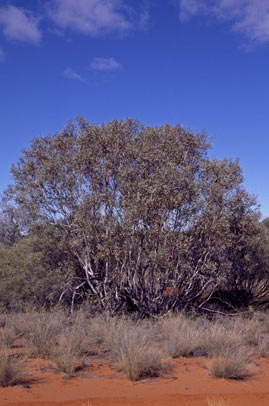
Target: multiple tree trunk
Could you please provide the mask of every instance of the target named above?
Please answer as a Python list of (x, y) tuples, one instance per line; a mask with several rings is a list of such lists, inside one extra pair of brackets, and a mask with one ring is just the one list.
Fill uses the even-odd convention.
[[(96, 309), (117, 312), (137, 311), (141, 314), (152, 316), (192, 306), (206, 308), (211, 303), (226, 300), (225, 306), (232, 308), (236, 302), (235, 295), (247, 289), (249, 297), (248, 304), (256, 301), (268, 291), (268, 258), (263, 231), (258, 222), (257, 206), (252, 197), (247, 194), (242, 185), (242, 173), (237, 161), (209, 159), (207, 154), (209, 147), (205, 134), (194, 134), (178, 126), (144, 127), (133, 120), (117, 121), (101, 125), (92, 125), (80, 118), (76, 124), (70, 122), (63, 131), (52, 136), (35, 139), (12, 170), (14, 182), (11, 195), (18, 206), (25, 209), (33, 220), (52, 225), (60, 229), (66, 244), (79, 263), (61, 294), (61, 299), (67, 290), (72, 291), (72, 308), (80, 297), (87, 295)], [(233, 298), (227, 296), (227, 292), (232, 292)]]

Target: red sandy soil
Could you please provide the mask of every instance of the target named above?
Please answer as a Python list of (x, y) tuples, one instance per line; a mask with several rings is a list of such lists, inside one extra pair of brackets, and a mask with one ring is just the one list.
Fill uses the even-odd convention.
[(0, 406), (146, 406), (208, 406), (208, 398), (215, 406), (269, 406), (269, 359), (258, 359), (250, 365), (250, 369), (253, 374), (250, 378), (244, 381), (230, 381), (209, 377), (207, 367), (210, 361), (203, 358), (186, 359), (182, 358), (170, 361), (172, 368), (168, 370), (165, 376), (161, 378), (144, 379), (138, 382), (132, 382), (127, 379), (124, 374), (120, 373), (106, 361), (93, 356), (88, 368), (80, 372), (73, 379), (66, 379), (63, 374), (55, 372), (48, 361), (40, 360), (27, 360), (29, 375), (30, 387), (17, 386), (0, 389)]

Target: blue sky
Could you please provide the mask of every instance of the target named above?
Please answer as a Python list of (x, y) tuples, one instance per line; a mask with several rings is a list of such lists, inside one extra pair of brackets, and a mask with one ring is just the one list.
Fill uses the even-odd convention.
[(178, 122), (196, 132), (203, 130), (215, 138), (211, 154), (219, 158), (239, 158), (245, 179), (245, 186), (248, 191), (257, 195), (264, 216), (269, 216), (269, 186), (267, 180), (269, 165), (268, 155), (269, 145), (269, 0), (0, 0), (0, 135), (1, 139), (0, 158), (0, 192), (10, 181), (10, 165), (17, 162), (22, 148), (27, 148), (31, 139), (61, 130), (67, 121), (81, 115), (91, 122), (98, 123), (129, 117), (135, 118), (147, 125), (174, 124)]

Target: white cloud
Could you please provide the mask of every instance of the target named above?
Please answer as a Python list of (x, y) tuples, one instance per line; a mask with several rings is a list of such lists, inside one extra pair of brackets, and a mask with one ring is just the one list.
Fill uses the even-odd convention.
[(220, 19), (231, 21), (234, 30), (240, 32), (253, 41), (261, 43), (269, 41), (269, 0), (178, 0), (180, 11), (179, 15), (181, 20), (184, 21), (195, 15), (203, 14), (212, 15)]
[(68, 67), (64, 70), (63, 75), (63, 76), (69, 79), (73, 79), (83, 82), (85, 82), (85, 79), (79, 74), (72, 69), (73, 68)]
[(132, 10), (121, 0), (51, 0), (47, 3), (48, 7), (48, 15), (58, 27), (64, 29), (68, 28), (81, 33), (89, 35), (97, 35), (109, 31), (125, 32), (132, 28)]
[(2, 26), (3, 32), (5, 36), (9, 39), (27, 42), (38, 44), (41, 39), (41, 33), (38, 27), (39, 21), (35, 18), (28, 12), (24, 9), (18, 8), (12, 5), (9, 5), (5, 7), (0, 7), (0, 26)]
[(5, 54), (1, 47), (0, 48), (0, 61), (1, 61), (5, 58)]
[(119, 63), (113, 58), (112, 57), (108, 58), (96, 57), (98, 58), (94, 58), (90, 66), (91, 68), (92, 69), (102, 71), (108, 71), (120, 69), (121, 67), (120, 63)]

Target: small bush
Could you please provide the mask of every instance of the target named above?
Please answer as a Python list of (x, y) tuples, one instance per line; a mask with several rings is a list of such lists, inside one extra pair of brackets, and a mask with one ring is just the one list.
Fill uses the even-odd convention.
[(5, 387), (15, 385), (20, 382), (21, 382), (23, 378), (24, 368), (22, 361), (19, 357), (14, 355), (10, 355), (7, 347), (1, 345), (0, 350), (0, 386)]

